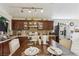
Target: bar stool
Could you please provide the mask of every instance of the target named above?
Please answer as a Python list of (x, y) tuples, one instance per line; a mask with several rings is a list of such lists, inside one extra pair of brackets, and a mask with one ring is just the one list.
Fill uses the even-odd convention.
[(71, 49), (72, 41), (73, 40), (64, 39), (60, 39), (59, 42), (61, 45), (70, 50)]

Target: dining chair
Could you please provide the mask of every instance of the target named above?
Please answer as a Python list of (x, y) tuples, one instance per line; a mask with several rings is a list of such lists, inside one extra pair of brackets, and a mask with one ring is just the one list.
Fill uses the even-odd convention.
[(72, 40), (66, 39), (61, 39), (59, 40), (59, 44), (60, 44), (64, 47), (70, 50), (71, 50)]
[(38, 32), (30, 32), (29, 34), (30, 42), (32, 42), (35, 46), (37, 44), (38, 36)]
[(31, 36), (31, 40), (30, 41), (34, 43), (35, 46), (37, 43), (37, 39), (38, 39), (37, 35), (33, 35), (35, 36)]
[(48, 38), (48, 36), (46, 35), (42, 35), (41, 38), (43, 42), (43, 44), (47, 44)]
[(17, 38), (18, 39), (14, 39), (9, 42), (10, 53), (9, 57), (10, 56), (20, 47), (19, 39)]

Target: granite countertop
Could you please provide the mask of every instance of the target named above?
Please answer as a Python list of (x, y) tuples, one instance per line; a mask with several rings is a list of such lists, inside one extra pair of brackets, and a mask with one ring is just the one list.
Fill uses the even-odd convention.
[(78, 56), (70, 50), (64, 47), (58, 43), (56, 43), (58, 48), (60, 48), (63, 52), (62, 56)]
[(6, 39), (2, 41), (0, 41), (0, 43), (2, 43), (6, 42), (15, 38), (22, 37), (28, 37), (26, 36), (18, 35), (20, 36), (16, 35), (12, 35), (14, 36), (11, 36)]
[(0, 41), (0, 43), (2, 43), (6, 42), (15, 38), (17, 38), (17, 36), (12, 36), (2, 41)]
[[(70, 50), (64, 47), (58, 43), (56, 43), (57, 47), (61, 49), (63, 52), (64, 53), (60, 56), (78, 56)], [(0, 43), (4, 43), (5, 42), (13, 39), (19, 37), (17, 36), (11, 36), (10, 38), (3, 41), (0, 41)], [(21, 36), (20, 35), (20, 37), (21, 37)]]

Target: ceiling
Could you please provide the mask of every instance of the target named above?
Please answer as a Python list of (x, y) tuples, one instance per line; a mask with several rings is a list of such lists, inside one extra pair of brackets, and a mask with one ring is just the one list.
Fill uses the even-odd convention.
[[(32, 16), (44, 18), (55, 19), (79, 19), (79, 4), (77, 3), (3, 3), (1, 4), (0, 5), (2, 8), (3, 6), (3, 9), (9, 13), (13, 18), (17, 18), (17, 17), (21, 18), (22, 16), (22, 18), (29, 17), (34, 17)], [(35, 14), (34, 12), (30, 13), (29, 13), (26, 11), (25, 11), (22, 13), (20, 8), (15, 8), (18, 7), (37, 7), (45, 9), (44, 10), (43, 14), (42, 12), (41, 14), (39, 11)]]

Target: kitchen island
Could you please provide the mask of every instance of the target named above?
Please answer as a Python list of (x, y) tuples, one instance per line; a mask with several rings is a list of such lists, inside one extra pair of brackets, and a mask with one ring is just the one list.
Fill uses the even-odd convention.
[[(42, 45), (44, 44), (40, 45), (36, 44), (38, 45), (28, 45), (28, 43), (24, 43), (12, 56), (26, 56), (26, 54), (24, 54), (24, 51), (31, 46), (33, 47), (37, 47), (40, 51), (39, 52), (36, 56), (54, 56), (48, 52), (47, 49), (50, 45), (46, 44), (48, 45)], [(72, 52), (68, 49), (63, 47), (63, 46), (58, 43), (56, 43), (57, 47), (60, 48), (63, 52), (64, 53), (60, 56), (78, 56)]]
[[(51, 45), (49, 44), (45, 45), (41, 44), (42, 45), (36, 44), (37, 45), (32, 44), (34, 45), (29, 45), (29, 43), (33, 43), (34, 42), (29, 42), (28, 38), (23, 36), (11, 36), (10, 38), (4, 41), (0, 41), (0, 44), (2, 48), (0, 50), (1, 50), (0, 53), (1, 51), (0, 55), (3, 56), (7, 56), (11, 54), (9, 50), (10, 50), (9, 43), (10, 41), (16, 38), (19, 38), (20, 46), (12, 55), (13, 56), (26, 56), (24, 53), (25, 50), (31, 46), (36, 47), (40, 50), (38, 54), (36, 55), (39, 56), (54, 56), (50, 54), (47, 50), (47, 48)], [(60, 56), (76, 56), (76, 54), (75, 54), (68, 49), (63, 47), (63, 46), (56, 42), (57, 47), (61, 49), (63, 52), (64, 53)]]

